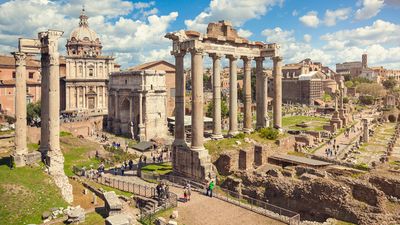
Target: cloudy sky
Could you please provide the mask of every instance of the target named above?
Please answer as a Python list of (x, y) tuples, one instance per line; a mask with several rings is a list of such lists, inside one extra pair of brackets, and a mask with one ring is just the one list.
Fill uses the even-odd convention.
[(280, 43), (285, 63), (295, 63), (307, 57), (333, 67), (337, 62), (361, 60), (361, 53), (368, 53), (370, 66), (382, 65), (388, 68), (400, 68), (400, 0), (250, 0), (166, 0), (144, 1), (110, 0), (18, 0), (9, 1), (0, 0), (0, 54), (7, 54), (17, 48), (17, 37), (36, 37), (38, 32), (51, 28), (66, 31), (60, 43), (60, 52), (65, 53), (65, 43), (71, 31), (78, 26), (80, 12), (83, 4), (89, 17), (89, 26), (97, 32), (103, 44), (104, 54), (114, 55), (123, 68), (152, 60), (164, 59), (173, 62), (169, 52), (171, 44), (164, 36), (166, 32), (187, 29), (204, 32), (208, 23), (220, 20), (230, 20), (242, 36), (254, 40)]

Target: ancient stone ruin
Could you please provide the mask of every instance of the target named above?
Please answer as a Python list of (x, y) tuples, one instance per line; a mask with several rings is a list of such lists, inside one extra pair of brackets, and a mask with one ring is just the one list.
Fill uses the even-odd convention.
[[(231, 22), (221, 21), (217, 23), (209, 23), (206, 35), (195, 31), (181, 31), (168, 33), (165, 37), (173, 41), (173, 49), (171, 54), (175, 56), (176, 71), (175, 122), (175, 136), (173, 152), (173, 163), (174, 173), (202, 181), (213, 177), (212, 165), (207, 151), (204, 147), (203, 96), (203, 55), (208, 54), (213, 59), (213, 100), (214, 104), (213, 119), (213, 139), (222, 139), (221, 126), (221, 90), (220, 83), (221, 57), (225, 56), (229, 61), (229, 74), (230, 84), (229, 95), (229, 136), (234, 136), (239, 132), (237, 114), (238, 103), (237, 88), (237, 59), (243, 60), (244, 66), (244, 90), (245, 95), (244, 108), (244, 132), (252, 132), (251, 93), (251, 60), (256, 60), (256, 75), (257, 79), (256, 88), (257, 114), (256, 127), (261, 128), (270, 125), (267, 110), (268, 103), (267, 98), (267, 78), (263, 72), (263, 62), (266, 57), (273, 59), (274, 92), (273, 115), (273, 126), (280, 130), (282, 126), (281, 120), (282, 90), (282, 58), (279, 54), (279, 46), (275, 44), (265, 44), (261, 42), (253, 42), (238, 36), (236, 30), (232, 28)], [(185, 110), (185, 92), (184, 57), (187, 53), (191, 53), (192, 89), (192, 108), (191, 147), (186, 142), (184, 122)]]
[(38, 39), (31, 39), (19, 38), (19, 52), (15, 53), (18, 77), (16, 81), (16, 111), (17, 119), (15, 143), (16, 148), (13, 154), (13, 160), (17, 166), (23, 166), (30, 163), (31, 159), (36, 159), (29, 154), (39, 154), (38, 152), (32, 153), (27, 152), (26, 132), (27, 128), (26, 115), (26, 73), (25, 62), (26, 54), (41, 54), (41, 72), (42, 76), (41, 99), (41, 130), (40, 151), (43, 159), (48, 167), (48, 171), (61, 191), (62, 195), (67, 202), (71, 203), (73, 200), (72, 187), (67, 177), (64, 172), (64, 158), (61, 151), (59, 138), (60, 126), (60, 120), (59, 116), (60, 106), (60, 100), (59, 63), (58, 40), (64, 32), (55, 30), (50, 30), (38, 33)]

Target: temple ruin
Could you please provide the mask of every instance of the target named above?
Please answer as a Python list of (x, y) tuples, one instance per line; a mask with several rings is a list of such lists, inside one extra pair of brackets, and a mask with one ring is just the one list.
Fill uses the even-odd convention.
[[(243, 132), (251, 132), (253, 128), (252, 123), (251, 100), (251, 63), (254, 59), (256, 63), (256, 100), (257, 104), (256, 115), (256, 129), (269, 126), (268, 108), (268, 84), (268, 80), (263, 71), (263, 63), (266, 58), (271, 58), (273, 62), (274, 90), (273, 109), (273, 127), (281, 130), (282, 110), (282, 58), (279, 54), (279, 45), (274, 43), (268, 44), (261, 42), (253, 42), (239, 36), (230, 22), (222, 21), (216, 23), (209, 23), (206, 35), (195, 31), (182, 31), (168, 33), (165, 37), (173, 41), (173, 49), (171, 54), (175, 56), (176, 74), (175, 118), (176, 118), (174, 147), (173, 152), (173, 165), (174, 173), (203, 181), (213, 176), (211, 161), (207, 151), (204, 147), (203, 100), (203, 54), (211, 57), (213, 61), (213, 100), (214, 104), (213, 119), (213, 139), (222, 138), (221, 119), (221, 96), (220, 79), (221, 57), (225, 56), (229, 60), (230, 76), (230, 84), (229, 99), (229, 136), (234, 136), (239, 132), (237, 111), (238, 107), (237, 84), (237, 60), (242, 59), (244, 66), (244, 125)], [(186, 142), (184, 125), (185, 107), (185, 93), (184, 58), (185, 54), (191, 54), (192, 88), (192, 130), (191, 147)]]
[(25, 60), (27, 54), (41, 54), (41, 59), (42, 89), (41, 96), (41, 130), (40, 151), (45, 162), (48, 168), (49, 173), (53, 178), (56, 184), (60, 189), (65, 200), (70, 203), (73, 201), (72, 188), (64, 171), (64, 158), (60, 146), (59, 134), (60, 132), (60, 120), (59, 116), (60, 106), (59, 58), (58, 45), (58, 40), (64, 32), (55, 30), (50, 30), (38, 33), (38, 39), (31, 39), (19, 38), (19, 51), (14, 53), (16, 60), (17, 73), (16, 86), (16, 125), (15, 148), (13, 155), (13, 159), (17, 167), (32, 163), (32, 154), (39, 154), (38, 152), (28, 153), (27, 149), (26, 132), (27, 128), (26, 115), (26, 64)]

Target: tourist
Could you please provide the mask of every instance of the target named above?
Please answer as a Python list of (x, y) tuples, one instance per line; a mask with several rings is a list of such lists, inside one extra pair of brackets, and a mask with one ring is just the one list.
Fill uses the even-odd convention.
[(184, 190), (184, 201), (187, 202), (188, 200), (188, 196), (187, 187), (185, 187)]
[(153, 154), (153, 163), (157, 162), (156, 161), (156, 158)]
[(212, 194), (214, 186), (214, 182), (212, 181), (211, 181), (207, 189), (207, 191), (206, 195), (210, 197), (212, 197)]
[(120, 167), (121, 171), (121, 176), (124, 176), (124, 172), (125, 168), (124, 165), (121, 165), (121, 169)]
[(133, 163), (132, 159), (130, 159), (128, 165), (129, 163), (129, 170), (132, 170), (133, 168)]
[(144, 159), (144, 164), (146, 164), (147, 158), (145, 155), (144, 157), (143, 161)]
[(191, 197), (191, 186), (189, 182), (186, 186), (187, 190), (188, 201), (190, 201)]

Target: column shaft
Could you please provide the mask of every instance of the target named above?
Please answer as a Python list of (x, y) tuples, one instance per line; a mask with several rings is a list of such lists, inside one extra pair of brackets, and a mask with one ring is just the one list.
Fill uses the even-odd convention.
[(244, 120), (244, 127), (243, 131), (249, 133), (252, 131), (252, 113), (251, 108), (252, 104), (251, 93), (251, 58), (245, 57), (243, 58), (244, 70), (244, 91)]
[(184, 60), (185, 52), (175, 53), (175, 86), (176, 84), (175, 93), (175, 129), (174, 127), (175, 136), (174, 145), (179, 145), (181, 146), (186, 145), (185, 140), (185, 128), (184, 124), (185, 110), (185, 87), (184, 64)]
[(220, 55), (212, 54), (214, 55), (209, 55), (212, 57), (213, 61), (213, 133), (212, 137), (215, 139), (219, 139), (223, 137), (222, 135), (221, 120), (222, 122), (221, 107), (221, 92), (220, 67), (221, 69), (220, 60), (221, 56)]
[(42, 156), (46, 155), (49, 149), (49, 132), (48, 134), (49, 126), (49, 77), (50, 73), (49, 68), (49, 55), (47, 54), (42, 54), (41, 57), (41, 130), (40, 149)]
[(49, 54), (50, 59), (49, 72), (50, 72), (49, 77), (49, 151), (60, 151), (59, 137), (59, 133), (60, 129), (59, 126), (60, 122), (59, 118), (60, 106), (60, 94), (59, 89), (60, 91), (59, 72), (59, 52), (53, 52)]
[(229, 76), (230, 80), (229, 87), (230, 87), (229, 92), (229, 122), (229, 130), (228, 134), (231, 136), (237, 135), (238, 131), (238, 118), (237, 95), (237, 58), (238, 57), (230, 55), (232, 56), (228, 56), (229, 60), (230, 70)]
[(278, 56), (274, 57), (273, 58), (273, 66), (274, 86), (274, 105), (273, 110), (274, 128), (278, 129), (282, 128), (282, 80), (282, 57)]
[(192, 75), (192, 121), (191, 119), (192, 127), (191, 129), (192, 133), (192, 149), (196, 150), (200, 150), (204, 149), (203, 141), (204, 129), (203, 106), (203, 55), (202, 57), (203, 51), (195, 49), (191, 53), (192, 59), (191, 63)]
[[(28, 153), (27, 146), (27, 134), (26, 101), (26, 75), (27, 77), (26, 68), (26, 54), (21, 52), (15, 52), (14, 55), (16, 63), (16, 75), (15, 98), (15, 116), (16, 120), (15, 127), (15, 155), (23, 155)], [(25, 166), (25, 160), (19, 161), (17, 166)]]
[(262, 57), (257, 57), (256, 59), (255, 57), (256, 63), (256, 103), (257, 101), (256, 110), (256, 127), (257, 129), (265, 127), (265, 117), (264, 119), (265, 114), (264, 97), (264, 92), (263, 87), (265, 83), (264, 84), (263, 66), (263, 62), (264, 58)]

